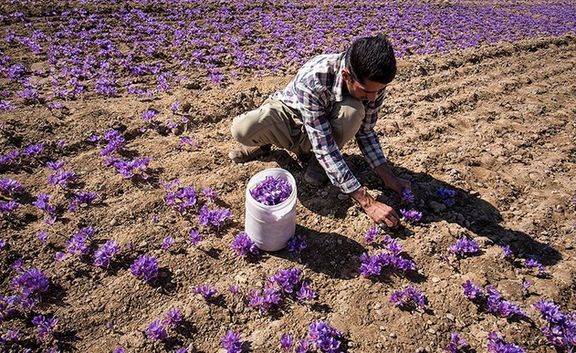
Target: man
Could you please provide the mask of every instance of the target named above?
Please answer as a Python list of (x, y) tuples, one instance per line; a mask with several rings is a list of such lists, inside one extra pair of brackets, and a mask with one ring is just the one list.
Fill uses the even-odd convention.
[(400, 218), (393, 208), (376, 200), (362, 187), (345, 162), (340, 150), (351, 137), (355, 138), (365, 158), (385, 185), (400, 195), (403, 189), (411, 189), (410, 182), (394, 175), (387, 163), (374, 128), (385, 94), (386, 85), (392, 81), (396, 73), (396, 62), (392, 46), (385, 35), (378, 36), (359, 38), (343, 53), (317, 56), (305, 64), (285, 89), (274, 94), (259, 108), (234, 118), (231, 129), (232, 137), (241, 144), (229, 153), (229, 157), (238, 164), (256, 159), (269, 153), (272, 145), (294, 152), (301, 161), (309, 160), (304, 177), (307, 182), (314, 185), (321, 185), (329, 180), (344, 193), (349, 194), (376, 223), (384, 223), (389, 227), (397, 227)]

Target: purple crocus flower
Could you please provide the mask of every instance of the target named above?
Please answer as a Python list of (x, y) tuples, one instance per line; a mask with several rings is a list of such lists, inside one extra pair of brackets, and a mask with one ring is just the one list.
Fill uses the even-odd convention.
[(130, 267), (131, 272), (134, 276), (147, 282), (152, 282), (157, 278), (158, 272), (158, 266), (157, 259), (151, 256), (144, 255), (140, 255), (136, 260)]
[(451, 245), (449, 249), (451, 253), (452, 253), (459, 257), (465, 257), (470, 255), (479, 254), (480, 250), (479, 246), (475, 240), (466, 238), (459, 238), (455, 244)]
[(182, 214), (194, 208), (196, 204), (197, 200), (195, 188), (191, 186), (185, 186), (187, 187), (182, 187), (175, 191), (172, 191), (167, 193), (165, 201), (167, 205), (175, 207), (178, 211), (178, 212)]
[(64, 163), (63, 161), (48, 161), (46, 164), (48, 167), (54, 171), (58, 171), (63, 167)]
[(153, 109), (148, 109), (142, 114), (142, 118), (145, 122), (149, 122), (154, 120), (154, 119), (159, 113), (159, 112)]
[(415, 197), (411, 189), (406, 188), (402, 190), (401, 197), (402, 201), (409, 204), (414, 203), (415, 199)]
[(72, 199), (68, 207), (69, 212), (76, 212), (79, 206), (86, 206), (90, 205), (97, 199), (98, 195), (94, 192), (88, 192), (80, 191), (82, 192), (74, 193), (74, 194)]
[(168, 236), (163, 239), (162, 244), (161, 246), (163, 250), (167, 250), (173, 245), (175, 241), (173, 237), (169, 236)]
[(296, 298), (301, 301), (305, 302), (310, 301), (316, 298), (316, 292), (311, 288), (310, 283), (311, 282), (306, 281), (302, 281), (300, 288), (296, 293)]
[(124, 348), (120, 346), (119, 346), (115, 348), (113, 352), (114, 353), (125, 353), (125, 348)]
[(189, 233), (189, 240), (192, 245), (196, 245), (202, 241), (203, 239), (202, 235), (196, 230), (192, 229)]
[(288, 251), (292, 253), (299, 253), (307, 248), (307, 244), (305, 238), (305, 236), (300, 234), (295, 234), (288, 240), (287, 247)]
[(84, 227), (76, 233), (68, 240), (66, 249), (68, 253), (79, 256), (87, 255), (90, 250), (90, 244), (92, 236), (95, 232), (94, 228), (90, 227)]
[(456, 195), (456, 191), (452, 189), (443, 187), (439, 187), (436, 191), (437, 196), (441, 198), (442, 202), (447, 206), (449, 207), (454, 205), (455, 204), (455, 200), (454, 199)]
[(419, 222), (420, 221), (422, 217), (422, 213), (416, 210), (412, 209), (409, 210), (401, 209), (400, 212), (404, 220), (405, 220), (410, 223), (414, 224)]
[(119, 246), (115, 240), (109, 240), (101, 246), (94, 254), (94, 258), (93, 263), (96, 266), (103, 268), (108, 268), (112, 259), (120, 250)]
[(183, 321), (183, 317), (182, 313), (179, 309), (175, 308), (171, 308), (166, 314), (163, 321), (163, 324), (169, 327), (175, 328), (176, 327)]
[(53, 174), (48, 177), (48, 183), (52, 185), (56, 185), (61, 187), (65, 189), (67, 188), (76, 181), (78, 177), (77, 177), (76, 173), (72, 171), (58, 170)]
[(2, 178), (4, 179), (0, 179), (0, 192), (6, 195), (12, 196), (23, 193), (24, 189), (22, 185), (18, 181), (8, 178)]
[(239, 232), (236, 236), (232, 242), (231, 247), (237, 256), (245, 257), (250, 255), (255, 256), (259, 254), (260, 252), (259, 248), (256, 245), (245, 232)]
[(37, 296), (47, 291), (49, 287), (50, 282), (47, 276), (43, 272), (36, 268), (32, 268), (28, 270), (17, 276), (12, 280), (11, 284), (14, 290), (20, 294), (25, 298)]
[(468, 280), (462, 285), (462, 286), (464, 290), (464, 295), (469, 299), (473, 301), (480, 301), (485, 299), (486, 295), (481, 287), (475, 285), (472, 281)]
[(450, 341), (449, 345), (445, 348), (445, 351), (449, 353), (464, 353), (469, 351), (470, 347), (466, 340), (465, 340), (459, 336), (457, 332), (452, 332)]
[(290, 352), (292, 348), (294, 343), (293, 338), (291, 335), (284, 333), (280, 338), (280, 348), (285, 352)]
[(16, 210), (20, 205), (19, 203), (13, 200), (9, 201), (6, 201), (0, 200), (0, 213), (10, 213)]
[(287, 199), (292, 193), (292, 187), (288, 181), (282, 177), (278, 176), (278, 177), (267, 176), (266, 178), (252, 189), (250, 191), (251, 196), (257, 201), (268, 206), (279, 204)]
[(59, 319), (53, 317), (49, 318), (43, 315), (36, 315), (32, 320), (32, 324), (36, 327), (39, 338), (43, 340), (47, 338), (52, 335), (56, 325)]
[(322, 352), (337, 353), (341, 352), (340, 348), (343, 335), (336, 329), (332, 327), (327, 323), (323, 321), (315, 321), (309, 325), (308, 333), (308, 337), (309, 341), (313, 343), (316, 348)]
[(524, 265), (526, 268), (533, 269), (537, 269), (538, 271), (538, 275), (541, 276), (546, 276), (547, 272), (545, 266), (543, 265), (537, 260), (533, 258), (529, 258), (524, 260)]
[(240, 338), (240, 335), (231, 330), (228, 330), (224, 336), (222, 337), (221, 342), (222, 347), (225, 349), (227, 353), (241, 353), (242, 351), (242, 347), (243, 343)]
[(32, 204), (49, 215), (54, 215), (55, 211), (56, 210), (54, 206), (50, 205), (49, 202), (50, 196), (46, 194), (42, 193), (38, 194), (37, 199), (34, 203)]
[(209, 187), (206, 187), (202, 189), (202, 195), (210, 202), (214, 202), (218, 199), (218, 195), (216, 191), (213, 189)]
[(514, 254), (510, 246), (508, 245), (502, 245), (501, 248), (502, 249), (504, 258), (506, 258), (510, 259), (514, 257)]
[(198, 216), (198, 220), (201, 225), (211, 227), (220, 228), (232, 215), (229, 209), (223, 208), (211, 210), (205, 205), (200, 209), (200, 211)]
[(390, 298), (390, 302), (396, 306), (402, 309), (407, 310), (411, 310), (417, 308), (424, 310), (427, 305), (427, 299), (423, 292), (417, 288), (412, 286), (408, 286), (401, 290), (395, 291)]
[(364, 238), (367, 243), (370, 244), (374, 243), (376, 241), (379, 234), (379, 228), (375, 226), (373, 227), (372, 227), (365, 233)]
[(488, 336), (488, 353), (526, 353), (521, 347), (511, 343), (505, 342), (502, 337), (501, 337), (495, 332), (490, 332)]
[(168, 335), (165, 328), (161, 322), (160, 320), (155, 320), (147, 327), (145, 332), (148, 338), (152, 340), (159, 341), (165, 340), (168, 336)]
[(38, 143), (36, 144), (28, 145), (28, 146), (24, 148), (23, 153), (25, 156), (34, 157), (40, 155), (44, 150), (44, 144), (42, 143)]
[(217, 290), (209, 285), (205, 284), (198, 286), (194, 288), (194, 293), (199, 294), (207, 301), (212, 300), (217, 293)]

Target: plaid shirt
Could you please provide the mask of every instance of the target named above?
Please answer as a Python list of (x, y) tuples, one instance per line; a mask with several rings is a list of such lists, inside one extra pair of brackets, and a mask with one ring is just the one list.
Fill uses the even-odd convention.
[[(347, 91), (341, 72), (345, 65), (344, 53), (316, 56), (305, 64), (284, 90), (275, 93), (272, 97), (299, 111), (314, 152), (316, 157), (332, 183), (345, 193), (351, 193), (359, 188), (360, 184), (347, 165), (332, 135), (330, 120), (337, 118), (330, 115), (333, 105), (337, 102), (342, 102)], [(374, 129), (385, 94), (383, 93), (373, 102), (364, 101), (365, 115), (360, 128), (355, 137), (363, 155), (372, 168), (387, 162)]]

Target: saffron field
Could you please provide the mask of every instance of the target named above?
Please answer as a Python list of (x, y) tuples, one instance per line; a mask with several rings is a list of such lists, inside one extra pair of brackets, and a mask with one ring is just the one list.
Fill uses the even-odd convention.
[[(502, 352), (572, 352), (576, 344), (576, 266), (574, 244), (576, 224), (576, 4), (568, 1), (289, 1), (84, 1), (8, 0), (0, 3), (0, 345), (5, 352)], [(232, 117), (258, 106), (266, 97), (287, 84), (300, 65), (316, 54), (341, 52), (355, 37), (387, 32), (398, 56), (398, 75), (389, 87), (376, 129), (385, 153), (397, 174), (412, 181), (415, 193), (396, 197), (376, 180), (354, 143), (344, 147), (345, 160), (372, 194), (403, 212), (402, 228), (387, 232), (376, 227), (349, 198), (332, 187), (312, 188), (304, 182), (302, 166), (286, 152), (277, 150), (263, 160), (235, 166), (226, 156), (233, 143), (229, 132)], [(298, 183), (297, 233), (284, 250), (272, 253), (259, 252), (243, 231), (245, 186), (249, 178), (262, 169), (279, 166), (291, 171)], [(267, 200), (268, 185), (252, 194)]]

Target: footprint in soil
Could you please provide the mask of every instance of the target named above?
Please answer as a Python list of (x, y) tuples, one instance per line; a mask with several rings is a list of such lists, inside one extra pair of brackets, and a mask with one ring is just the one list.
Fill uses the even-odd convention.
[[(431, 174), (414, 172), (405, 168), (391, 165), (395, 174), (411, 181), (416, 199), (421, 201), (417, 208), (424, 214), (421, 224), (435, 223), (444, 220), (449, 223), (455, 223), (478, 236), (485, 237), (500, 246), (508, 245), (517, 257), (534, 256), (539, 257), (544, 265), (549, 266), (558, 263), (562, 258), (561, 254), (549, 245), (538, 241), (524, 232), (502, 226), (503, 218), (500, 212), (495, 206), (479, 197), (477, 193), (468, 191), (435, 178)], [(351, 278), (356, 276), (357, 265), (355, 257), (350, 258), (350, 254), (360, 254), (366, 251), (362, 245), (337, 233), (323, 233), (307, 228), (297, 230), (309, 235), (323, 250), (305, 260), (311, 268), (337, 278)], [(311, 212), (325, 216), (327, 201), (331, 206), (337, 203), (338, 207), (329, 206), (330, 215), (339, 219), (345, 219), (353, 203), (349, 200), (331, 199), (332, 192), (318, 198), (318, 188), (301, 187), (299, 191), (299, 202)], [(392, 192), (386, 189), (382, 183), (373, 173), (359, 172), (371, 170), (362, 156), (348, 154), (345, 158), (352, 171), (359, 177), (361, 184), (373, 189), (383, 190), (383, 196), (396, 210), (401, 207), (398, 197)], [(273, 157), (281, 167), (295, 174), (302, 174), (302, 168), (286, 151), (275, 151)], [(456, 202), (452, 207), (438, 207), (438, 205), (444, 206), (436, 194), (438, 188), (447, 188), (457, 191)], [(289, 254), (280, 252), (277, 256), (285, 256), (289, 258)], [(334, 262), (336, 258), (340, 263)]]

